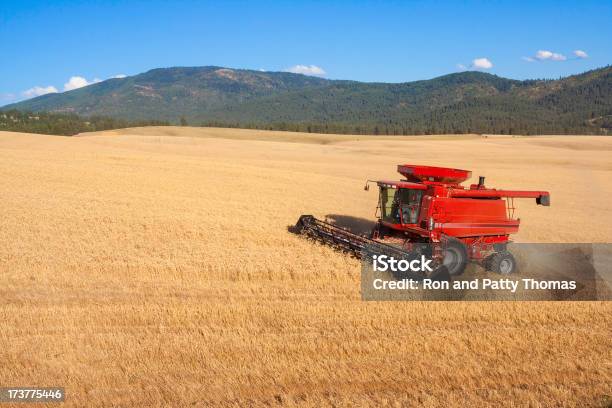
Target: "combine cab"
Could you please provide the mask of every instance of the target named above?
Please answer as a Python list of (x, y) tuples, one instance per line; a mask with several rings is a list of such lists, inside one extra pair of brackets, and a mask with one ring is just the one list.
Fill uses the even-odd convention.
[(545, 191), (521, 191), (487, 188), (484, 183), (484, 177), (480, 177), (478, 183), (467, 187), (460, 185), (472, 175), (470, 171), (457, 169), (406, 164), (398, 166), (398, 172), (405, 178), (399, 181), (381, 180), (367, 182), (365, 189), (369, 189), (369, 183), (376, 183), (379, 189), (379, 200), (377, 210), (378, 222), (369, 237), (358, 236), (335, 226), (318, 220), (311, 216), (302, 216), (295, 227), (301, 232), (359, 256), (367, 246), (386, 245), (377, 249), (399, 248), (407, 254), (412, 253), (416, 247), (428, 243), (435, 261), (445, 266), (450, 275), (460, 275), (464, 270), (469, 260), (479, 263), (487, 269), (502, 274), (510, 274), (516, 270), (516, 261), (506, 247), (511, 234), (518, 232), (520, 220), (514, 218), (514, 198), (533, 198), (539, 205), (550, 206), (550, 194)]

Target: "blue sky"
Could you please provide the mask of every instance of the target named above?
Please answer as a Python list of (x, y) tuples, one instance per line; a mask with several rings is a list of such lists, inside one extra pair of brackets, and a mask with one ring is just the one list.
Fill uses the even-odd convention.
[(430, 78), (465, 69), (478, 69), (511, 78), (555, 78), (581, 72), (612, 63), (612, 1), (547, 1), (521, 3), (508, 1), (423, 2), (419, 1), (369, 2), (363, 1), (313, 2), (293, 1), (279, 2), (111, 1), (2, 1), (0, 5), (0, 42), (2, 49), (0, 68), (0, 105), (49, 91), (62, 91), (121, 74), (132, 75), (157, 67), (214, 65), (275, 71), (288, 70), (317, 74), (329, 78), (387, 82), (401, 82)]

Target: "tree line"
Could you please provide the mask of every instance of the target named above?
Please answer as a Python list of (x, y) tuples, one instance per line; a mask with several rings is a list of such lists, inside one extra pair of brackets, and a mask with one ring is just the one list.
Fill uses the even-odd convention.
[(585, 112), (570, 115), (562, 120), (558, 117), (549, 116), (542, 112), (525, 112), (519, 107), (516, 112), (490, 109), (480, 104), (470, 106), (470, 102), (465, 102), (461, 109), (446, 108), (404, 121), (392, 118), (379, 122), (313, 122), (275, 121), (271, 122), (207, 120), (197, 123), (191, 123), (183, 116), (177, 123), (155, 120), (141, 120), (133, 121), (102, 116), (83, 117), (75, 114), (68, 114), (41, 112), (36, 113), (13, 110), (0, 112), (0, 130), (21, 132), (71, 136), (80, 133), (143, 126), (167, 126), (171, 125), (232, 128), (332, 134), (385, 135), (413, 135), (489, 133), (494, 134), (523, 135), (552, 134), (583, 134), (606, 135), (612, 134), (612, 115), (603, 115), (593, 112)]
[(0, 111), (0, 131), (9, 131), (44, 134), (72, 136), (84, 132), (89, 132), (141, 126), (158, 126), (169, 125), (170, 123), (166, 121), (151, 120), (133, 121), (100, 116), (82, 117), (76, 114), (72, 114), (41, 112), (24, 112), (16, 110), (10, 110), (6, 111)]

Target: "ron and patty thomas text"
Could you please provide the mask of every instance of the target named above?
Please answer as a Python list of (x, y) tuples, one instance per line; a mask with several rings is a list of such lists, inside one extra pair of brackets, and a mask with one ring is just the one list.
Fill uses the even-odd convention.
[(416, 290), (420, 289), (431, 290), (461, 290), (465, 289), (476, 290), (496, 290), (509, 291), (514, 294), (520, 287), (525, 290), (572, 290), (576, 289), (576, 281), (571, 280), (567, 281), (550, 281), (530, 279), (522, 279), (518, 280), (504, 279), (497, 280), (493, 279), (479, 279), (459, 281), (443, 281), (427, 279), (419, 280), (410, 279), (394, 280), (386, 280), (378, 278), (372, 281), (374, 290)]

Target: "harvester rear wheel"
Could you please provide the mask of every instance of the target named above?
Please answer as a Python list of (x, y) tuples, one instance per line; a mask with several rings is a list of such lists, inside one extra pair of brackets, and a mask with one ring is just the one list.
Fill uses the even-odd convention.
[(465, 270), (468, 260), (467, 248), (462, 242), (453, 238), (448, 240), (444, 249), (443, 257), (443, 265), (447, 268), (448, 272), (451, 276), (457, 276), (462, 274)]
[(498, 252), (488, 257), (485, 263), (486, 269), (493, 272), (505, 275), (511, 274), (517, 272), (517, 265), (516, 261), (514, 257), (510, 252), (506, 251), (501, 251), (503, 252)]

